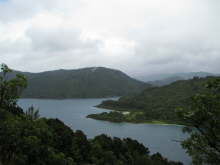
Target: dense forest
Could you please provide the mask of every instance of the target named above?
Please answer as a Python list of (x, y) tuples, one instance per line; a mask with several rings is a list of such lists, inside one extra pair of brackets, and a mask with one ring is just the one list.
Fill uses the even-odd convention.
[(175, 113), (176, 108), (181, 107), (188, 109), (191, 101), (191, 97), (198, 93), (206, 92), (205, 84), (211, 80), (215, 77), (200, 78), (196, 77), (189, 80), (182, 80), (178, 81), (166, 86), (158, 87), (152, 87), (146, 89), (138, 95), (126, 96), (121, 97), (118, 101), (108, 100), (101, 103), (98, 107), (116, 110), (119, 111), (129, 111), (130, 113), (124, 115), (120, 112), (116, 113), (106, 113), (90, 115), (88, 117), (102, 120), (117, 121), (140, 122), (146, 122), (159, 121), (167, 123), (175, 123), (182, 124), (182, 122), (177, 116), (176, 111)]
[(141, 144), (136, 141), (129, 138), (121, 139), (115, 137), (113, 138), (103, 135), (97, 136), (92, 139), (87, 139), (86, 135), (81, 130), (73, 131), (60, 120), (56, 119), (35, 118), (33, 113), (24, 113), (20, 107), (16, 106), (8, 108), (0, 109), (0, 164), (7, 165), (84, 165), (88, 164), (99, 165), (181, 165), (183, 164), (169, 161), (163, 157), (158, 153), (151, 155), (149, 154), (149, 150)]
[(87, 139), (86, 135), (81, 130), (74, 131), (71, 129), (58, 119), (52, 119), (40, 118), (38, 111), (31, 107), (25, 111), (17, 105), (17, 100), (22, 91), (27, 85), (25, 77), (19, 74), (9, 80), (7, 74), (12, 71), (5, 65), (2, 65), (2, 76), (0, 76), (0, 164), (5, 165), (182, 165), (182, 163), (169, 161), (158, 153), (150, 155), (148, 148), (134, 140), (129, 138), (121, 139), (115, 137), (113, 138), (103, 135), (97, 136), (92, 139)]
[[(92, 68), (87, 68), (72, 70), (58, 70), (39, 73), (17, 72), (22, 74), (26, 76), (28, 82), (28, 86), (22, 94), (22, 97), (29, 98), (62, 98), (60, 99), (67, 98), (98, 98), (103, 97), (122, 96), (133, 93), (137, 93), (141, 91), (145, 88), (150, 86), (150, 85), (134, 79), (130, 77), (124, 73), (118, 70), (115, 70), (102, 67), (94, 67)], [(16, 74), (12, 74), (13, 77)]]

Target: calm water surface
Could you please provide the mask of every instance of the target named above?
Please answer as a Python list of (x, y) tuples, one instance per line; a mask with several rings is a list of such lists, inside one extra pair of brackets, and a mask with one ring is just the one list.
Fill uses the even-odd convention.
[(66, 124), (75, 130), (83, 130), (86, 135), (90, 138), (103, 133), (110, 136), (125, 137), (130, 137), (137, 140), (143, 144), (150, 149), (151, 153), (159, 152), (170, 160), (181, 161), (185, 164), (188, 165), (190, 164), (190, 159), (177, 141), (182, 140), (187, 136), (181, 132), (182, 127), (173, 125), (163, 125), (141, 124), (119, 123), (113, 123), (104, 121), (100, 121), (87, 118), (85, 117), (89, 114), (103, 112), (108, 110), (93, 107), (98, 104), (105, 99), (69, 99), (61, 100), (39, 99), (22, 99), (18, 101), (21, 106), (26, 109), (32, 105), (40, 110), (40, 114), (42, 117), (55, 118), (59, 118)]

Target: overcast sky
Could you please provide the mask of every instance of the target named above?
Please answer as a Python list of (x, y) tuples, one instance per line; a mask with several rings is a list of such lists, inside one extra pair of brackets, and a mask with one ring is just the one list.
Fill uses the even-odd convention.
[(220, 0), (0, 0), (0, 63), (7, 63), (11, 68), (24, 71), (37, 72), (62, 68), (67, 69), (74, 69), (83, 67), (102, 66), (119, 69), (133, 76), (139, 76), (160, 73), (189, 72), (192, 71), (203, 71), (220, 73)]

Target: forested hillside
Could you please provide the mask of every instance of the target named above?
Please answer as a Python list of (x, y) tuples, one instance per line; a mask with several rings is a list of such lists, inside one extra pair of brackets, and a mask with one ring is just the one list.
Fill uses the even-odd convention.
[(134, 79), (128, 76), (124, 73), (120, 71), (101, 67), (97, 67), (93, 68), (88, 68), (73, 70), (61, 70), (51, 71), (39, 73), (32, 73), (20, 72), (27, 77), (28, 83), (28, 87), (23, 91), (22, 97), (29, 98), (94, 98), (103, 97), (122, 96), (139, 92), (150, 85)]
[[(177, 122), (178, 123), (180, 122), (177, 117), (175, 111), (177, 107), (181, 107), (188, 108), (192, 96), (198, 93), (205, 92), (205, 84), (208, 80), (213, 79), (212, 77), (204, 78), (197, 78), (199, 77), (188, 80), (184, 80), (178, 81), (166, 86), (160, 87), (154, 87), (146, 89), (141, 93), (135, 96), (127, 96), (121, 97), (118, 101), (114, 101), (110, 100), (102, 102), (98, 107), (106, 108), (115, 110), (124, 111), (128, 111), (131, 113), (127, 115), (113, 114), (116, 116), (122, 116), (121, 121), (141, 122), (154, 120), (167, 121), (173, 123)], [(93, 116), (89, 116), (98, 119), (102, 119), (97, 114)], [(102, 116), (106, 118), (106, 114), (102, 114)]]

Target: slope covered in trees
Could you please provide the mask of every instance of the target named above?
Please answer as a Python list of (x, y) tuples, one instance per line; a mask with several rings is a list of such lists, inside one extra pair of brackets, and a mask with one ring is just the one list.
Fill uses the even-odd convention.
[(58, 119), (52, 119), (40, 118), (38, 112), (32, 107), (29, 108), (26, 113), (17, 104), (17, 100), (22, 89), (26, 87), (26, 79), (21, 75), (17, 75), (14, 79), (7, 80), (7, 74), (12, 71), (5, 65), (2, 66), (3, 73), (0, 77), (0, 164), (5, 165), (182, 165), (182, 163), (172, 162), (164, 158), (158, 153), (151, 155), (149, 154), (149, 150), (144, 146), (136, 141), (129, 138), (122, 139), (116, 138), (111, 138), (105, 135), (96, 136), (94, 139), (87, 139), (86, 135), (81, 131), (73, 131), (61, 121)]
[[(182, 121), (179, 120), (175, 111), (177, 107), (183, 107), (187, 109), (191, 101), (191, 97), (196, 94), (206, 91), (205, 83), (210, 80), (214, 77), (209, 77), (207, 78), (195, 78), (188, 80), (184, 80), (178, 81), (166, 86), (160, 87), (154, 87), (146, 89), (141, 93), (135, 96), (127, 96), (121, 97), (118, 101), (114, 101), (110, 100), (102, 102), (98, 107), (116, 110), (121, 111), (129, 111), (130, 113), (126, 115), (114, 114), (114, 116), (120, 116), (120, 121), (137, 122), (141, 122), (162, 121), (170, 123), (178, 123), (182, 124)], [(88, 116), (97, 119), (104, 119), (104, 118), (108, 120), (113, 121), (112, 113), (106, 114), (97, 114)]]
[(22, 73), (27, 77), (28, 83), (28, 87), (23, 91), (22, 97), (31, 98), (93, 98), (102, 97), (123, 96), (132, 93), (136, 93), (142, 91), (144, 88), (149, 86), (149, 85), (140, 81), (134, 79), (128, 76), (124, 73), (120, 71), (101, 67), (95, 68), (88, 68), (73, 70), (61, 70), (51, 71), (39, 73)]

